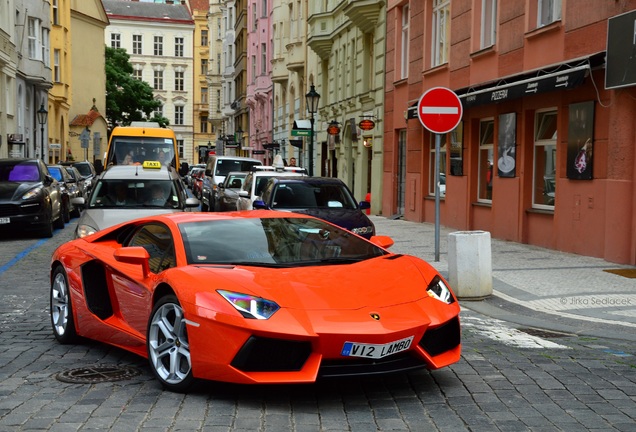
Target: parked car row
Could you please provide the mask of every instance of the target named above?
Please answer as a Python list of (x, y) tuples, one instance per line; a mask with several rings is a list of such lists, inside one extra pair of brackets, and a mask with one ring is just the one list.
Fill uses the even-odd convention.
[[(366, 201), (357, 202), (353, 194), (342, 180), (329, 177), (310, 177), (304, 168), (284, 166), (280, 157), (276, 157), (272, 166), (265, 166), (255, 159), (227, 156), (212, 156), (204, 169), (197, 167), (191, 169), (187, 180), (193, 195), (202, 201), (202, 210), (219, 212), (264, 209), (289, 211), (313, 215), (346, 228), (355, 233), (367, 238), (375, 235), (375, 226), (362, 210), (370, 208), (370, 203)], [(228, 171), (230, 166), (237, 169)], [(283, 202), (285, 194), (289, 197)]]

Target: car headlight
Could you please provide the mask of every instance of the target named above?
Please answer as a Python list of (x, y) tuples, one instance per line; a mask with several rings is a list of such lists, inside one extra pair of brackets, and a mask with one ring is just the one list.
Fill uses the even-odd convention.
[(86, 224), (82, 224), (78, 225), (76, 233), (78, 238), (82, 238), (87, 236), (93, 234), (98, 231), (98, 229)]
[(363, 227), (353, 228), (351, 231), (356, 234), (359, 235), (372, 234), (373, 232), (373, 227), (371, 226), (367, 226)]
[(41, 186), (32, 189), (26, 192), (22, 197), (22, 199), (30, 199), (35, 197), (42, 192), (42, 188)]
[(451, 304), (455, 302), (455, 299), (447, 285), (442, 281), (440, 277), (436, 275), (431, 282), (427, 288), (427, 292), (429, 296), (447, 304)]
[(218, 293), (224, 298), (238, 311), (246, 318), (259, 319), (269, 319), (280, 307), (274, 302), (266, 299), (245, 294), (222, 290), (217, 290)]

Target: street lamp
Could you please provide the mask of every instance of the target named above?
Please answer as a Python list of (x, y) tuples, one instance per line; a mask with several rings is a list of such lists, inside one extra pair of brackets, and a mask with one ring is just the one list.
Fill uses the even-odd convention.
[(311, 128), (309, 149), (308, 174), (313, 177), (313, 173), (314, 133), (314, 115), (317, 111), (320, 97), (320, 94), (316, 92), (314, 85), (315, 84), (311, 84), (310, 91), (306, 95), (306, 103), (307, 109), (311, 115), (310, 119), (311, 123)]
[(40, 108), (37, 112), (37, 118), (38, 122), (41, 126), (41, 157), (42, 161), (46, 163), (45, 159), (44, 158), (44, 126), (47, 122), (48, 112), (45, 108), (43, 103), (42, 103)]

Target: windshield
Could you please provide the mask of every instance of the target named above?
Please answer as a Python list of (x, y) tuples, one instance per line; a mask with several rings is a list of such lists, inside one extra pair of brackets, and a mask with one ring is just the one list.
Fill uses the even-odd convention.
[(358, 209), (357, 204), (347, 189), (343, 185), (337, 184), (312, 184), (304, 182), (290, 182), (288, 183), (280, 183), (274, 192), (272, 204), (273, 208), (287, 209), (294, 208), (331, 208)]
[(176, 165), (176, 160), (173, 151), (174, 145), (173, 141), (169, 138), (131, 137), (114, 137), (110, 147), (107, 164), (122, 165), (142, 164), (145, 161), (158, 161), (164, 164), (169, 164)]
[(226, 264), (291, 267), (296, 266), (355, 262), (381, 256), (387, 253), (379, 247), (344, 230), (317, 219), (299, 218), (245, 218), (225, 220), (211, 220), (179, 224), (189, 264)]
[(216, 168), (215, 175), (225, 177), (229, 172), (234, 171), (250, 171), (252, 167), (256, 165), (260, 165), (260, 162), (252, 161), (235, 160), (227, 159), (219, 159), (216, 164)]
[(169, 180), (109, 180), (103, 179), (96, 184), (95, 189), (90, 198), (89, 208), (146, 208), (150, 207), (167, 208), (182, 208), (183, 204), (175, 184)]
[(32, 182), (40, 180), (40, 174), (36, 162), (18, 162), (8, 161), (0, 164), (0, 181), (19, 182)]
[(92, 176), (93, 174), (91, 170), (90, 165), (87, 163), (79, 163), (74, 165), (73, 165), (80, 173), (84, 178)]

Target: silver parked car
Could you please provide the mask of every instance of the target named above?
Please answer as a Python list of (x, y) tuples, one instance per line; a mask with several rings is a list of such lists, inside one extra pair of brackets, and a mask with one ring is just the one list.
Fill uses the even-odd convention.
[(200, 202), (195, 198), (189, 198), (183, 183), (179, 175), (172, 167), (149, 163), (142, 165), (119, 165), (110, 167), (99, 176), (88, 201), (83, 198), (75, 198), (75, 202), (86, 207), (78, 223), (75, 237), (83, 237), (105, 228), (137, 218), (164, 213), (181, 212), (198, 208)]

